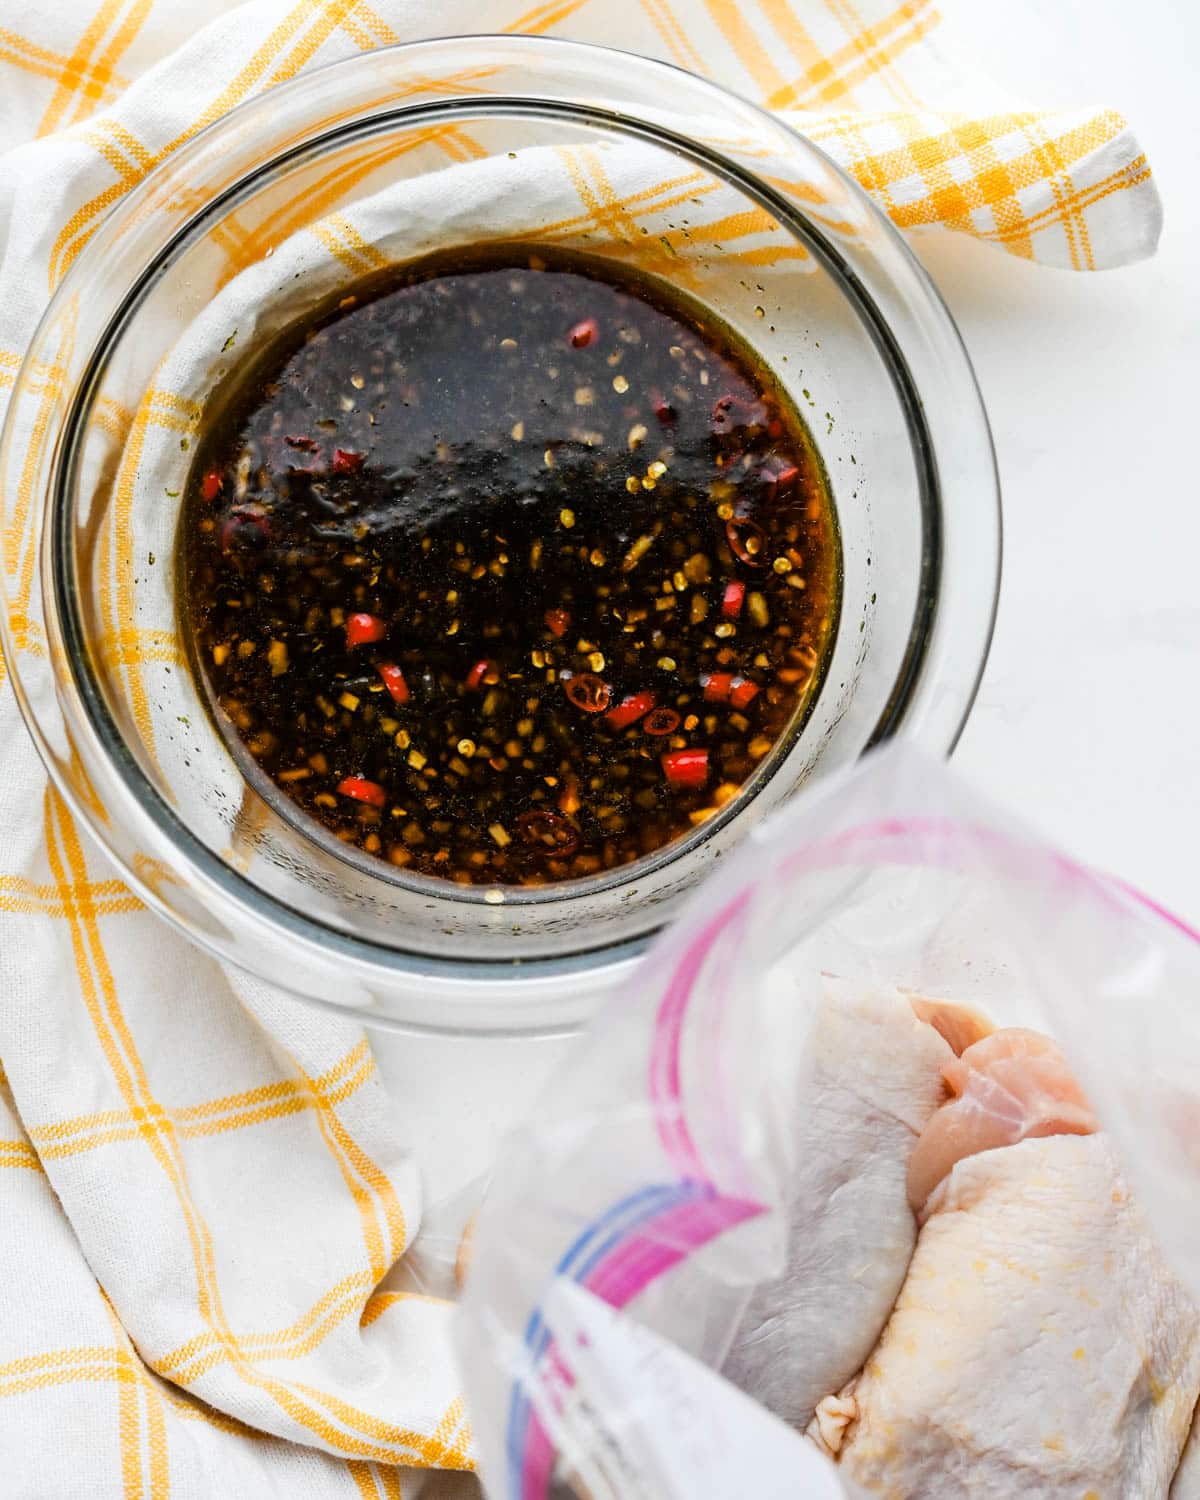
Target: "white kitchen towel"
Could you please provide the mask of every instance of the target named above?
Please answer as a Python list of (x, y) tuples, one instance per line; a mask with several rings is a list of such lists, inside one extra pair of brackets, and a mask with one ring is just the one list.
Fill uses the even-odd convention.
[[(114, 877), (43, 775), (6, 683), (0, 695), (0, 1488), (4, 1500), (416, 1495), (421, 1467), (469, 1468), (472, 1449), (447, 1340), (448, 1305), (417, 1294), (377, 1290), (418, 1230), (420, 1141), (409, 1138), (404, 1099), (385, 1098), (362, 1033), (220, 968), (163, 927)], [(1148, 166), (1124, 120), (1107, 110), (1032, 111), (940, 55), (933, 6), (912, 0), (556, 0), (531, 8), (504, 0), (256, 0), (237, 7), (186, 0), (0, 0), (0, 406), (47, 299), (110, 205), (202, 126), (245, 98), (321, 63), (385, 43), (457, 31), (532, 31), (623, 45), (701, 71), (787, 115), (849, 169), (905, 229), (947, 225), (1043, 262), (1085, 268), (1117, 265), (1153, 250), (1161, 216)], [(5, 558), (29, 557), (28, 497), (16, 495)], [(22, 618), (9, 618), (18, 649), (37, 649)]]

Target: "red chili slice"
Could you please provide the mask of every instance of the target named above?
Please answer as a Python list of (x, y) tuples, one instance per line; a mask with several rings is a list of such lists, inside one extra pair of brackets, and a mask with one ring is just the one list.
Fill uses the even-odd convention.
[(740, 675), (722, 672), (702, 675), (700, 679), (705, 701), (715, 703), (729, 702), (736, 708), (740, 709), (746, 707), (760, 691), (759, 686), (752, 681)]
[(766, 566), (766, 534), (763, 528), (747, 517), (735, 517), (726, 523), (726, 537), (731, 550), (742, 563), (752, 567), (761, 568)]
[(284, 440), (288, 445), (298, 450), (306, 452), (316, 452), (319, 446), (316, 440), (310, 436), (304, 435), (287, 435)]
[(660, 424), (666, 426), (673, 424), (677, 420), (678, 414), (676, 408), (657, 391), (652, 391), (651, 396), (651, 402), (653, 413)]
[(548, 856), (565, 858), (576, 852), (580, 842), (578, 834), (564, 816), (550, 809), (534, 809), (521, 814), (517, 820), (517, 827), (523, 839)]
[(484, 684), (484, 679), (492, 674), (496, 674), (498, 670), (495, 662), (489, 659), (484, 659), (475, 663), (467, 674), (464, 680), (464, 684), (468, 691), (478, 691)]
[(761, 401), (752, 399), (748, 400), (732, 394), (727, 394), (718, 398), (712, 408), (710, 420), (714, 431), (719, 435), (726, 435), (740, 429), (744, 430), (765, 425), (766, 419), (765, 407)]
[(723, 433), (730, 431), (733, 426), (733, 417), (734, 397), (730, 395), (724, 395), (717, 398), (712, 408), (710, 416), (711, 424), (716, 432)]
[(607, 709), (611, 700), (611, 686), (595, 673), (586, 672), (578, 674), (565, 681), (564, 685), (567, 696), (574, 706), (584, 712), (591, 713), (600, 713)]
[(569, 611), (559, 608), (552, 608), (545, 612), (544, 619), (546, 626), (555, 637), (561, 638), (570, 627), (572, 617)]
[(384, 684), (394, 701), (398, 704), (406, 703), (410, 698), (410, 691), (403, 672), (399, 666), (391, 663), (379, 663), (377, 670)]
[(666, 753), (660, 759), (668, 783), (675, 789), (695, 790), (703, 788), (707, 782), (709, 773), (709, 753), (707, 749), (685, 749)]
[(377, 783), (367, 779), (358, 777), (346, 777), (337, 785), (337, 792), (342, 795), (378, 808), (385, 807), (387, 800), (387, 795), (383, 787)]
[(204, 474), (201, 484), (201, 496), (204, 501), (211, 502), (221, 490), (223, 481), (220, 471), (216, 469), (211, 469)]
[(363, 464), (365, 460), (365, 454), (358, 452), (336, 448), (332, 460), (332, 471), (336, 474), (343, 474), (356, 472)]
[(596, 319), (590, 317), (582, 320), (571, 328), (568, 335), (568, 341), (573, 348), (580, 349), (588, 347), (597, 339), (599, 330)]
[(623, 730), (636, 722), (654, 709), (656, 701), (654, 693), (649, 691), (641, 691), (627, 696), (605, 714), (605, 720), (614, 729)]
[(722, 614), (728, 619), (736, 619), (740, 615), (744, 602), (746, 591), (746, 586), (744, 582), (735, 580), (727, 583), (724, 591), (722, 603)]
[(799, 476), (799, 468), (795, 465), (789, 465), (776, 469), (767, 463), (759, 471), (759, 477), (769, 489), (772, 498), (776, 498), (779, 494), (792, 488)]
[(642, 727), (645, 733), (652, 736), (664, 736), (673, 733), (678, 727), (681, 721), (680, 716), (676, 711), (666, 707), (659, 707), (645, 717)]
[(222, 521), (218, 532), (220, 548), (223, 554), (228, 555), (236, 549), (247, 550), (264, 546), (270, 536), (270, 521), (265, 513), (248, 506), (231, 511)]
[(357, 612), (348, 616), (345, 625), (347, 647), (353, 648), (365, 644), (377, 642), (385, 636), (387, 627), (384, 621), (369, 613)]

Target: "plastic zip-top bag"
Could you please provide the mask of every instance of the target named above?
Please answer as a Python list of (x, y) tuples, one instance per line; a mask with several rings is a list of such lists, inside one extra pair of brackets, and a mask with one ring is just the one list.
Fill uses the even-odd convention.
[(1200, 1496), (1199, 1438), (1188, 1444), (1200, 1377), (1200, 1079), (1200, 935), (1121, 883), (1075, 864), (975, 794), (946, 766), (892, 746), (757, 827), (587, 1030), (527, 1122), (507, 1143), (478, 1221), (458, 1336), (487, 1493), (500, 1499), (807, 1495), (1078, 1496)]

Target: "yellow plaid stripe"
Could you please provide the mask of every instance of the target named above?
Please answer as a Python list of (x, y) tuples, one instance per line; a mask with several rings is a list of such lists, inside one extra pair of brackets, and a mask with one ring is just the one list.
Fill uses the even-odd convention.
[[(0, 1397), (17, 1396), (59, 1385), (77, 1383), (116, 1382), (124, 1378), (120, 1347), (80, 1346), (30, 1355), (0, 1368)], [(176, 1414), (188, 1420), (201, 1421), (221, 1430), (252, 1440), (263, 1440), (264, 1434), (164, 1383), (158, 1383), (134, 1353), (134, 1377), (153, 1383), (157, 1392)]]
[(752, 80), (761, 97), (765, 99), (778, 94), (785, 86), (786, 81), (769, 54), (763, 46), (737, 0), (705, 0), (708, 11), (738, 61)]
[(0, 390), (4, 390), (11, 386), (15, 383), (21, 360), (21, 356), (13, 351), (0, 351)]
[(1018, 237), (1026, 240), (1049, 221), (1065, 214), (1082, 215), (1087, 208), (1115, 193), (1136, 187), (1150, 180), (1151, 170), (1144, 154), (1140, 155), (1111, 172), (1094, 184), (1073, 191), (1039, 213), (1026, 217), (1020, 225), (991, 231), (983, 230), (978, 231), (983, 238), (1003, 241)]
[(407, 1244), (407, 1231), (401, 1206), (391, 1181), (360, 1148), (343, 1125), (329, 1097), (301, 1069), (301, 1076), (310, 1084), (317, 1109), (317, 1122), (322, 1136), (336, 1162), (360, 1214), (364, 1239), (374, 1279), (378, 1281)]
[(565, 147), (558, 152), (584, 207), (584, 212), (539, 228), (539, 237), (549, 240), (571, 240), (602, 232), (606, 237), (606, 253), (613, 258), (635, 259), (640, 266), (649, 267), (677, 282), (692, 284), (697, 277), (685, 254), (686, 250), (711, 244), (730, 262), (749, 266), (776, 264), (784, 260), (808, 260), (808, 252), (798, 244), (776, 243), (744, 250), (730, 248), (737, 240), (774, 231), (779, 226), (764, 210), (749, 210), (701, 223), (667, 229), (648, 240), (646, 219), (689, 201), (699, 203), (720, 185), (704, 172), (671, 178), (624, 196), (614, 189), (598, 152), (591, 148)]
[[(827, 0), (828, 7), (847, 35), (844, 45), (826, 54), (818, 48), (795, 6), (786, 0), (760, 0), (758, 11), (780, 45), (766, 48), (736, 0), (705, 0), (707, 12), (771, 108), (826, 108), (834, 104), (853, 105), (855, 86), (878, 76), (905, 107), (917, 108), (897, 60), (939, 22), (931, 0), (906, 0), (874, 24), (866, 24), (848, 0)], [(253, 88), (294, 76), (339, 27), (364, 48), (394, 39), (390, 29), (368, 7), (353, 0), (303, 0), (288, 13), (227, 88), (203, 110), (197, 123), (155, 154), (128, 142), (130, 160), (118, 160), (104, 147), (98, 147), (115, 168), (119, 181), (86, 204), (64, 229), (50, 261), (52, 283), (88, 237), (99, 213), (154, 165)], [(678, 62), (699, 68), (702, 62), (667, 0), (641, 0), (652, 23)], [(535, 33), (558, 27), (580, 8), (584, 0), (564, 0), (534, 7), (508, 24), (507, 30)], [(70, 62), (72, 77), (87, 65), (98, 33), (125, 8), (111, 0), (99, 12)], [(1041, 177), (1052, 184), (1071, 158), (1058, 156), (1058, 142), (1052, 138), (1032, 145), (1041, 159)], [(1080, 206), (1063, 201), (1061, 213), (1065, 230), (1079, 240), (1078, 264), (1090, 264)], [(936, 210), (924, 216), (904, 213), (901, 222), (944, 222), (976, 232), (970, 220), (952, 211), (942, 214)], [(786, 79), (772, 58), (794, 57), (802, 71)], [(888, 178), (872, 178), (866, 158), (854, 168), (869, 187)], [(140, 3), (126, 15), (124, 30), (137, 29)], [(983, 233), (1011, 245), (1019, 237), (1011, 232), (995, 234)], [(335, 235), (330, 249), (341, 254)], [(99, 71), (110, 66), (106, 52)]]
[(384, 1500), (403, 1500), (403, 1494), (399, 1475), (395, 1469), (377, 1466), (376, 1473), (382, 1492)]
[[(192, 1250), (199, 1314), (239, 1379), (269, 1396), (293, 1421), (344, 1454), (389, 1462), (415, 1462), (444, 1467), (470, 1467), (465, 1438), (452, 1409), (430, 1434), (387, 1422), (302, 1382), (284, 1382), (263, 1374), (228, 1325), (218, 1284), (211, 1233), (190, 1192), (177, 1127), (153, 1095), (143, 1063), (119, 1003), (93, 906), (87, 898), (87, 866), (71, 816), (55, 790), (46, 793), (45, 832), (51, 870), (66, 908), (83, 1001), (111, 1071), (141, 1136), (173, 1189)], [(391, 1182), (362, 1149), (340, 1119), (319, 1081), (298, 1070), (315, 1098), (322, 1134), (358, 1204), (375, 1280), (377, 1258), (385, 1249), (385, 1235), (394, 1256), (400, 1254), (406, 1240), (403, 1216)]]
[(267, 78), (267, 86), (293, 78), (312, 58), (321, 45), (350, 19), (360, 6), (360, 0), (329, 0), (326, 4), (319, 6), (312, 25), (296, 42), (288, 54)]
[(0, 27), (0, 60), (32, 75), (51, 79), (60, 85), (68, 78), (77, 79), (76, 86), (93, 107), (112, 101), (127, 85), (127, 80), (114, 72), (107, 58), (98, 66), (82, 63), (42, 46), (6, 27)]
[[(134, 40), (150, 9), (150, 0), (135, 0), (131, 5), (122, 0), (103, 0), (101, 6), (84, 30), (74, 51), (63, 66), (54, 95), (36, 130), (39, 136), (47, 135), (89, 112), (100, 100), (105, 89), (111, 85), (114, 68), (121, 55)], [(111, 30), (114, 35), (98, 61), (92, 62), (93, 55)], [(78, 98), (79, 102), (73, 114), (69, 114), (71, 103)]]
[[(795, 48), (803, 69), (800, 74), (766, 95), (766, 105), (773, 109), (803, 108), (824, 109), (835, 105), (852, 109), (855, 104), (854, 89), (873, 77), (882, 76), (893, 92), (902, 91), (901, 104), (916, 107), (917, 102), (898, 80), (894, 64), (901, 55), (937, 25), (940, 18), (930, 0), (907, 0), (873, 27), (860, 26), (840, 49), (828, 55), (821, 54), (810, 44)], [(797, 25), (790, 31), (785, 16), (779, 15), (777, 25), (783, 34), (798, 38), (803, 30)], [(770, 9), (787, 12), (787, 7), (779, 4)]]
[(376, 1292), (368, 1301), (363, 1311), (359, 1326), (365, 1329), (378, 1319), (388, 1308), (402, 1302), (422, 1302), (436, 1306), (447, 1306), (452, 1305), (442, 1298), (415, 1292), (406, 1291), (402, 1292)]
[[(0, 875), (0, 911), (60, 917), (67, 916), (66, 908), (55, 886), (35, 882), (25, 875)], [(115, 878), (92, 883), (90, 897), (98, 914), (107, 915), (125, 913), (141, 909), (141, 903)]]
[(145, 1456), (143, 1446), (143, 1413), (145, 1417), (146, 1447), (150, 1449), (151, 1494), (155, 1500), (166, 1500), (169, 1490), (165, 1427), (161, 1398), (150, 1384), (143, 1366), (106, 1295), (101, 1291), (102, 1301), (116, 1340), (116, 1373), (118, 1385), (118, 1425), (123, 1483), (127, 1500), (147, 1500), (142, 1482)]
[(369, 1500), (404, 1500), (398, 1472), (393, 1468), (356, 1461), (350, 1461), (348, 1469), (361, 1494)]
[[(0, 1366), (0, 1398), (15, 1396), (56, 1385), (80, 1382), (117, 1379), (118, 1353), (116, 1349), (101, 1346), (93, 1350), (84, 1348), (60, 1351), (12, 1362), (12, 1366)], [(27, 1366), (28, 1370), (17, 1370), (21, 1366)]]
[[(914, 115), (903, 112), (840, 114), (805, 124), (806, 132), (819, 144), (836, 147), (862, 185), (882, 201), (898, 226), (907, 229), (943, 224), (1001, 242), (1018, 253), (1033, 256), (1032, 236), (1055, 221), (1066, 228), (1077, 269), (1092, 265), (1083, 210), (1104, 195), (1145, 182), (1150, 174), (1144, 158), (1107, 176), (1100, 188), (1070, 189), (1069, 170), (1104, 146), (1127, 128), (1123, 117), (1110, 110), (1051, 134), (1045, 116), (1033, 111), (1012, 111), (981, 118), (952, 113)], [(1049, 180), (1055, 201), (1033, 216), (1026, 213), (1019, 195)], [(865, 142), (881, 126), (901, 137), (902, 146), (873, 152)], [(925, 193), (902, 202), (894, 200), (892, 189), (916, 176), (924, 184)], [(978, 224), (973, 216), (984, 210), (991, 212), (995, 227)], [(965, 160), (971, 170), (965, 178), (953, 171), (953, 164)], [(1023, 141), (1023, 148), (999, 153), (999, 144)]]
[(61, 393), (73, 347), (73, 322), (68, 318), (61, 334), (57, 358), (49, 365), (39, 363), (27, 372), (25, 393), (36, 400), (29, 443), (22, 461), (10, 520), (4, 534), (5, 568), (11, 579), (16, 574), (16, 586), (10, 596), (10, 624), (18, 647), (24, 647), (31, 639), (28, 614), (36, 565), (37, 545), (29, 524), (34, 502), (38, 446), (43, 442)]
[(379, 1500), (379, 1491), (372, 1466), (357, 1460), (351, 1460), (348, 1464), (348, 1472), (355, 1483), (361, 1495), (368, 1500)]
[(174, 1131), (179, 1139), (199, 1138), (257, 1126), (319, 1108), (319, 1098), (332, 1108), (348, 1099), (373, 1076), (376, 1066), (364, 1040), (354, 1051), (363, 1054), (349, 1074), (315, 1090), (300, 1080), (284, 1080), (186, 1108), (164, 1110), (157, 1106), (137, 1111), (111, 1110), (48, 1125), (30, 1127), (30, 1137), (43, 1161), (72, 1157), (111, 1144), (139, 1140), (148, 1128)]
[[(364, 1309), (373, 1282), (369, 1271), (363, 1270), (346, 1276), (332, 1287), (300, 1317), (285, 1327), (268, 1332), (240, 1336), (239, 1343), (243, 1349), (281, 1359), (297, 1359), (317, 1345), (331, 1326), (344, 1319), (350, 1312)], [(217, 1334), (210, 1330), (192, 1338), (156, 1362), (159, 1373), (189, 1383), (229, 1356)]]
[(151, 386), (139, 404), (125, 442), (115, 484), (113, 503), (105, 513), (106, 537), (99, 553), (98, 590), (108, 625), (97, 646), (102, 659), (116, 667), (118, 677), (124, 679), (128, 695), (129, 710), (138, 729), (146, 754), (154, 756), (155, 738), (149, 695), (143, 676), (143, 665), (154, 660), (183, 664), (185, 655), (172, 633), (153, 632), (156, 638), (146, 639), (129, 623), (136, 618), (134, 591), (134, 547), (132, 521), (135, 487), (148, 427), (152, 424), (187, 435), (199, 427), (200, 405)]
[(0, 1140), (0, 1169), (5, 1167), (41, 1171), (42, 1167), (40, 1159), (32, 1146), (26, 1141), (18, 1139)]
[[(51, 868), (67, 906), (82, 997), (108, 1063), (133, 1118), (149, 1116), (154, 1104), (141, 1062), (117, 1002), (115, 988), (92, 908), (84, 901), (76, 901), (75, 892), (86, 875), (82, 851), (69, 814), (55, 791), (49, 790), (46, 798), (45, 831)], [(170, 1121), (165, 1129), (150, 1128), (148, 1120), (138, 1128), (175, 1190), (192, 1248), (201, 1315), (226, 1336), (218, 1297), (211, 1281), (211, 1245), (207, 1230), (192, 1202)]]
[(588, 0), (549, 0), (549, 3), (543, 4), (524, 14), (503, 28), (506, 33), (535, 35), (544, 33), (581, 10)]
[(472, 1470), (474, 1465), (468, 1454), (471, 1439), (461, 1398), (452, 1402), (435, 1426), (432, 1435), (417, 1434), (408, 1428), (362, 1412), (341, 1399), (304, 1382), (296, 1381), (292, 1385), (340, 1422), (355, 1425), (376, 1442), (376, 1452), (366, 1455), (367, 1443), (360, 1445), (364, 1455), (402, 1463), (405, 1459), (391, 1456), (408, 1447), (416, 1447), (425, 1466), (459, 1470)]
[[(339, 160), (334, 167), (310, 184), (296, 202), (266, 216), (252, 229), (244, 229), (232, 215), (217, 228), (214, 237), (225, 249), (229, 262), (225, 282), (262, 257), (269, 248), (284, 241), (306, 227), (316, 234), (325, 248), (354, 274), (379, 268), (383, 260), (344, 219), (332, 214), (332, 207), (341, 201), (371, 173), (413, 151), (434, 143), (453, 161), (483, 157), (485, 149), (461, 127), (444, 125), (408, 134), (399, 142), (388, 142)], [(456, 73), (443, 80), (421, 79), (420, 88), (432, 88), (442, 84), (464, 92), (483, 92), (481, 84), (495, 69), (474, 69)], [(350, 231), (345, 243), (341, 226)]]
[[(257, 88), (293, 78), (334, 30), (351, 20), (377, 33), (386, 29), (369, 7), (353, 0), (300, 0), (263, 41), (229, 85), (201, 110), (195, 123), (153, 154), (124, 131), (118, 139), (118, 127), (106, 120), (103, 128), (114, 138), (106, 142), (100, 133), (92, 143), (117, 174), (117, 181), (82, 205), (62, 229), (50, 254), (50, 283), (52, 288), (92, 234), (102, 213), (155, 166)], [(408, 87), (412, 93), (428, 88), (429, 80), (418, 80)], [(461, 130), (442, 132), (449, 139), (466, 136)], [(279, 56), (294, 42), (286, 57)]]
[(707, 71), (703, 59), (689, 39), (683, 26), (671, 7), (670, 0), (640, 0), (641, 6), (676, 63), (692, 71), (703, 74)]
[[(403, 1302), (420, 1301), (443, 1307), (449, 1305), (443, 1299), (405, 1292), (371, 1292), (373, 1274), (365, 1270), (350, 1273), (332, 1286), (298, 1318), (284, 1327), (264, 1332), (239, 1335), (239, 1347), (260, 1357), (286, 1361), (299, 1359), (312, 1352), (335, 1327), (357, 1313), (360, 1327), (364, 1329), (376, 1322), (388, 1308)], [(229, 1358), (229, 1353), (213, 1330), (198, 1334), (154, 1363), (158, 1373), (188, 1385)]]
[(157, 162), (164, 159), (207, 125), (229, 111), (262, 82), (283, 51), (303, 28), (329, 6), (318, 4), (318, 0), (300, 0), (272, 30), (230, 82), (200, 110), (193, 124), (157, 153), (140, 152), (146, 160), (140, 171), (124, 171), (118, 181), (82, 205), (62, 229), (51, 250), (49, 267), (50, 285), (54, 286), (91, 234), (100, 215)]
[(395, 44), (403, 39), (367, 4), (360, 4), (353, 13), (343, 20), (342, 29), (361, 50), (371, 50), (374, 46)]

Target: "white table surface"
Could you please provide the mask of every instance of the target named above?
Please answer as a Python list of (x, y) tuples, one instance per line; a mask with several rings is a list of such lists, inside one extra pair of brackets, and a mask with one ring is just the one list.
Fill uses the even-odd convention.
[[(1196, 289), (1200, 252), (1200, 116), (1193, 85), (1200, 44), (1199, 0), (943, 0), (944, 35), (1010, 87), (1041, 105), (1112, 104), (1134, 121), (1165, 200), (1166, 228), (1157, 258), (1127, 269), (1090, 275), (1039, 268), (955, 234), (928, 234), (914, 243), (957, 319), (978, 373), (994, 430), (1004, 492), (1006, 556), (998, 627), (982, 690), (955, 760), (964, 772), (1076, 856), (1121, 875), (1200, 925), (1200, 486), (1190, 444), (1200, 440), (1200, 319)], [(376, 1033), (380, 1064), (414, 1148), (444, 1197), (431, 1207), (430, 1230), (451, 1234), (504, 1129), (523, 1114), (564, 1046), (561, 1042), (436, 1042)]]
[(1200, 300), (1200, 125), (1193, 82), (1200, 51), (1200, 5), (1191, 0), (1057, 0), (950, 0), (946, 31), (985, 60), (990, 73), (1043, 105), (1101, 103), (1119, 108), (1134, 122), (1165, 202), (1165, 228), (1157, 257), (1135, 266), (1092, 275), (1045, 270), (946, 234), (917, 245), (959, 324), (979, 376), (994, 431), (1004, 497), (1005, 561), (998, 626), (984, 683), (955, 762), (979, 784), (1012, 804), (1071, 853), (1128, 879), (1200, 926), (1200, 485), (1188, 449), (1200, 432)]

